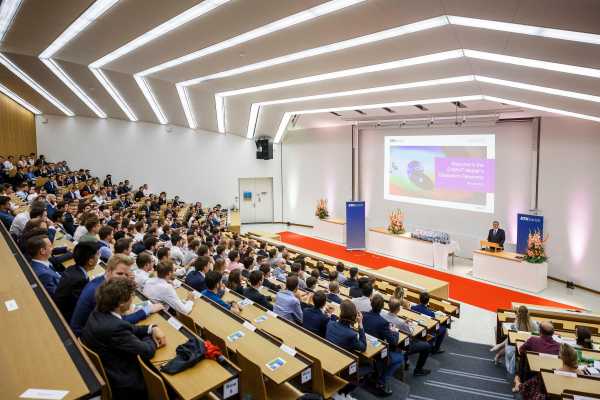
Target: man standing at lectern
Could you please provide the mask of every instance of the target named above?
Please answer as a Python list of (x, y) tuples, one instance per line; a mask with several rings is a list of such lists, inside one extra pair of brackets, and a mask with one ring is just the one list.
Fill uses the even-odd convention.
[(499, 228), (499, 222), (497, 221), (493, 221), (492, 225), (492, 229), (489, 230), (487, 241), (495, 243), (502, 247), (504, 247), (505, 237), (505, 232), (504, 230)]

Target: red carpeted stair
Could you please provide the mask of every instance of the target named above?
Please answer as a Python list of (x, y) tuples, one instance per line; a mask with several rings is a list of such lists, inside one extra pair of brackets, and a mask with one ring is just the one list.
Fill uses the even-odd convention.
[(282, 242), (297, 246), (335, 258), (374, 269), (391, 266), (445, 281), (449, 283), (450, 298), (495, 312), (499, 308), (510, 308), (512, 302), (576, 309), (575, 307), (559, 303), (536, 296), (523, 293), (455, 275), (382, 256), (364, 251), (348, 251), (343, 246), (306, 236), (286, 231), (280, 233)]

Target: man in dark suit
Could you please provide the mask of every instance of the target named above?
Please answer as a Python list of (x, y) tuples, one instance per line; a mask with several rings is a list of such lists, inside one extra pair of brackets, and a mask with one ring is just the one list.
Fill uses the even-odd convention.
[(71, 199), (68, 203), (67, 210), (63, 216), (63, 226), (65, 230), (69, 235), (73, 236), (77, 227), (75, 223), (75, 216), (77, 212), (77, 204)]
[(96, 242), (86, 242), (78, 243), (75, 247), (73, 253), (73, 257), (76, 264), (68, 268), (63, 272), (63, 276), (56, 290), (54, 297), (56, 305), (64, 316), (65, 320), (70, 321), (78, 299), (83, 289), (89, 280), (87, 273), (93, 269), (98, 262), (99, 256), (98, 246)]
[(58, 190), (58, 185), (55, 178), (53, 177), (51, 177), (43, 186), (47, 193), (52, 194), (56, 194)]
[(339, 286), (338, 282), (335, 280), (329, 282), (329, 292), (327, 295), (327, 300), (331, 302), (333, 302), (339, 304), (343, 301), (341, 299), (339, 296)]
[(384, 300), (382, 296), (378, 294), (372, 297), (371, 302), (371, 311), (367, 312), (363, 314), (363, 323), (366, 333), (386, 342), (387, 342), (389, 347), (387, 365), (380, 357), (376, 362), (379, 380), (378, 384), (385, 394), (391, 394), (391, 389), (389, 386), (389, 380), (404, 363), (404, 355), (396, 349), (399, 339), (399, 332), (397, 328), (391, 328), (391, 324), (379, 314), (384, 306)]
[(320, 290), (313, 294), (313, 307), (308, 307), (303, 310), (303, 320), (302, 324), (304, 328), (324, 338), (326, 335), (327, 325), (330, 320), (337, 321), (337, 317), (332, 313), (333, 309), (331, 306), (328, 306), (325, 311), (323, 310), (326, 305), (326, 295), (324, 291)]
[(106, 187), (112, 186), (112, 177), (109, 173), (109, 175), (106, 175), (106, 179), (103, 182), (103, 186)]
[(108, 378), (114, 399), (139, 399), (146, 398), (146, 389), (142, 373), (137, 358), (138, 354), (143, 360), (149, 360), (154, 356), (156, 349), (166, 345), (166, 338), (163, 332), (156, 326), (133, 325), (123, 320), (123, 316), (127, 313), (132, 303), (135, 284), (131, 280), (124, 278), (116, 278), (106, 282), (97, 289), (97, 300), (96, 309), (90, 314), (81, 336), (83, 343), (99, 355)]
[(197, 291), (201, 292), (206, 289), (205, 275), (210, 269), (211, 259), (207, 256), (198, 256), (192, 265), (195, 269), (189, 272), (185, 279), (185, 283), (190, 286)]
[(259, 290), (263, 283), (263, 273), (259, 270), (255, 270), (250, 273), (249, 277), (249, 281), (250, 285), (244, 289), (244, 296), (258, 304), (269, 310), (273, 310), (273, 305), (269, 302), (273, 300), (270, 296), (266, 296), (262, 294)]
[[(428, 316), (435, 319), (435, 313), (427, 307), (430, 298), (428, 292), (421, 292), (419, 298), (419, 304), (416, 304), (411, 307), (411, 310)], [(435, 336), (435, 340), (434, 345), (432, 349), (432, 354), (439, 354), (444, 353), (444, 350), (441, 350), (441, 345), (447, 333), (447, 329), (445, 325), (440, 325), (438, 330)]]
[(46, 235), (38, 235), (27, 239), (25, 246), (28, 254), (31, 258), (31, 266), (46, 290), (53, 297), (61, 279), (61, 275), (55, 271), (49, 260), (52, 254), (52, 244)]
[(489, 242), (496, 243), (502, 247), (504, 247), (505, 237), (505, 232), (503, 229), (499, 228), (499, 222), (497, 221), (493, 221), (492, 227), (493, 228), (489, 230), (488, 235), (487, 241)]
[(362, 289), (363, 285), (367, 284), (370, 282), (368, 277), (364, 277), (359, 278), (358, 281), (358, 286), (354, 287), (351, 287), (349, 291), (349, 296), (352, 298), (357, 298), (362, 296)]

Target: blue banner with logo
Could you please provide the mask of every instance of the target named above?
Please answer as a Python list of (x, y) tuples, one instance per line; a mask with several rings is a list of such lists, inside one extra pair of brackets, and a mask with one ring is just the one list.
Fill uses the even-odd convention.
[(517, 237), (517, 241), (516, 252), (522, 254), (526, 254), (527, 250), (528, 238), (529, 234), (539, 231), (543, 236), (543, 216), (523, 214), (518, 214)]
[(365, 201), (352, 201), (350, 202), (346, 202), (346, 246), (348, 250), (362, 250), (366, 248), (365, 229)]

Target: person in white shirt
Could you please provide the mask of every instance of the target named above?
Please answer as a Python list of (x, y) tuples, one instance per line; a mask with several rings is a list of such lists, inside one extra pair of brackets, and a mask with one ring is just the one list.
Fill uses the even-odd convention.
[(7, 160), (4, 161), (3, 165), (5, 170), (10, 170), (14, 168), (14, 164), (11, 162), (15, 159), (11, 156), (9, 156)]
[(34, 187), (31, 187), (28, 194), (26, 198), (26, 201), (31, 204), (39, 195)]
[(144, 284), (143, 293), (148, 298), (164, 303), (178, 312), (186, 315), (190, 313), (194, 305), (192, 292), (189, 292), (184, 303), (178, 296), (173, 285), (174, 269), (173, 263), (169, 261), (159, 263), (156, 269), (157, 271), (157, 277), (148, 279)]
[(46, 205), (42, 202), (35, 202), (30, 206), (30, 210), (17, 214), (12, 223), (9, 232), (16, 237), (20, 237), (28, 221), (32, 218), (36, 218), (45, 216), (46, 210)]
[(73, 238), (74, 241), (77, 242), (85, 235), (89, 232), (85, 226), (85, 217), (82, 217), (80, 223), (77, 227), (74, 233)]
[(147, 184), (144, 184), (142, 188), (143, 193), (145, 197), (151, 196), (150, 195), (151, 193), (149, 189)]
[(365, 283), (362, 287), (362, 296), (357, 298), (353, 298), (352, 301), (355, 305), (358, 311), (362, 313), (370, 312), (372, 308), (371, 305), (371, 298), (373, 294), (373, 286), (369, 283)]
[(21, 184), (18, 188), (17, 186), (17, 190), (15, 193), (16, 196), (20, 199), (24, 201), (25, 201), (29, 193), (28, 194), (27, 188), (25, 184)]
[(143, 241), (144, 237), (144, 233), (146, 230), (147, 226), (143, 221), (139, 221), (135, 223), (135, 232), (133, 238), (134, 243)]
[(153, 259), (151, 255), (143, 252), (136, 258), (137, 269), (133, 270), (135, 282), (139, 290), (143, 290), (145, 284), (148, 279), (150, 279), (150, 275), (154, 268), (154, 263)]
[(172, 245), (170, 249), (170, 257), (176, 264), (180, 265), (184, 265), (184, 253), (183, 248), (185, 243), (185, 239), (177, 233), (171, 235), (171, 243)]

